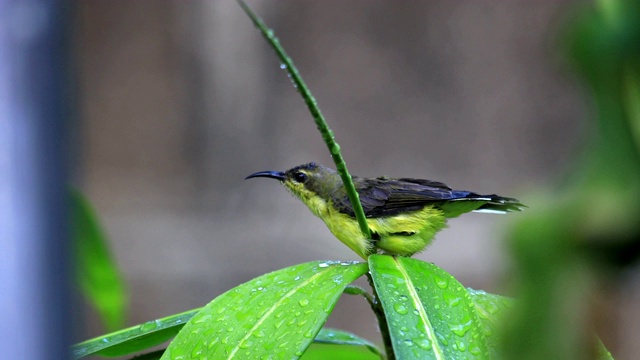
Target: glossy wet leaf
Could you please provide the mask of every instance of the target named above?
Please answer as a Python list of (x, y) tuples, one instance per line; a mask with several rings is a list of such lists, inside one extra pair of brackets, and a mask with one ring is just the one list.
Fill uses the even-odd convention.
[(146, 322), (142, 324), (76, 344), (71, 348), (73, 359), (79, 359), (91, 355), (97, 355), (111, 357), (133, 354), (145, 350), (162, 343), (174, 337), (180, 330), (200, 309), (195, 309), (189, 311), (160, 319)]
[(327, 262), (311, 262), (290, 267), (261, 276), (237, 287), (217, 297), (191, 319), (170, 345), (162, 358), (175, 360), (204, 358), (215, 359), (284, 358), (289, 359), (301, 356), (313, 340), (326, 320), (346, 286), (367, 271), (367, 265), (363, 263)]
[(372, 277), (385, 313), (395, 354), (398, 359), (485, 359), (489, 358), (487, 345), (482, 332), (481, 322), (476, 312), (475, 305), (466, 289), (452, 276), (436, 266), (432, 264), (409, 258), (380, 255), (372, 255), (369, 260)]
[(476, 290), (468, 288), (468, 292), (473, 302), (480, 321), (482, 332), (486, 340), (490, 355), (490, 358), (499, 358), (500, 350), (499, 351), (500, 342), (498, 335), (500, 332), (500, 328), (503, 315), (512, 306), (513, 300), (509, 298), (495, 294), (491, 294), (481, 290)]
[(111, 254), (106, 237), (103, 232), (94, 211), (88, 201), (78, 191), (71, 191), (71, 200), (73, 215), (72, 219), (74, 248), (76, 257), (76, 275), (79, 286), (85, 296), (96, 309), (108, 330), (114, 330), (124, 325), (128, 303), (128, 298), (125, 288), (124, 282)]

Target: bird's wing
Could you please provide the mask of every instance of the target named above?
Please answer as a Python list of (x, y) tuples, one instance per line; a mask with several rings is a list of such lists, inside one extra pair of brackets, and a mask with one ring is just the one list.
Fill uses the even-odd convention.
[(438, 188), (446, 190), (452, 190), (449, 186), (441, 182), (434, 181), (430, 180), (421, 179), (405, 178), (400, 178), (396, 180), (402, 182), (407, 182), (416, 184), (429, 187)]
[[(462, 199), (474, 194), (470, 192), (453, 190), (443, 183), (426, 180), (405, 178), (399, 179), (378, 178), (374, 179), (366, 179), (354, 178), (354, 182), (358, 191), (363, 208), (366, 216), (372, 218), (395, 215), (403, 212), (419, 210), (429, 204), (440, 204), (447, 201)], [(342, 213), (354, 216), (353, 208), (347, 196), (343, 195), (333, 198), (334, 206)]]

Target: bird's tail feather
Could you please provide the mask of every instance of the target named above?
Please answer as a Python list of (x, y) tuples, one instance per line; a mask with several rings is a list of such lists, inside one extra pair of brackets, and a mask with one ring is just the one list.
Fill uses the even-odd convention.
[(518, 199), (499, 196), (494, 194), (495, 195), (484, 195), (480, 197), (484, 198), (488, 198), (489, 201), (473, 211), (477, 212), (494, 213), (503, 214), (509, 212), (520, 211), (527, 206), (523, 204), (521, 204)]
[(480, 212), (498, 214), (504, 214), (508, 212), (519, 211), (526, 206), (519, 202), (517, 199), (504, 197), (496, 195), (481, 195), (469, 192), (460, 197), (441, 204), (440, 206), (447, 218), (453, 218), (468, 212)]

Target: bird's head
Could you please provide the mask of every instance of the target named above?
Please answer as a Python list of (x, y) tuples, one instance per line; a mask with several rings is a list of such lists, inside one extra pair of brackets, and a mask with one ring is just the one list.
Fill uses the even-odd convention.
[(312, 162), (310, 163), (298, 166), (284, 172), (274, 171), (263, 171), (252, 174), (244, 179), (260, 177), (265, 177), (279, 180), (290, 192), (301, 200), (306, 204), (309, 205), (319, 197), (326, 201), (335, 190), (342, 185), (339, 175), (334, 170)]

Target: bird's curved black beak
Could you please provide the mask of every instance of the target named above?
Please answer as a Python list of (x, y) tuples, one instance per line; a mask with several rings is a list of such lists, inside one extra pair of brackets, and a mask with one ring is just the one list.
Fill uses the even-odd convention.
[(275, 179), (281, 181), (285, 181), (286, 177), (284, 172), (272, 171), (260, 171), (262, 172), (257, 172), (246, 177), (245, 180), (247, 179), (259, 177), (265, 177)]

